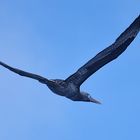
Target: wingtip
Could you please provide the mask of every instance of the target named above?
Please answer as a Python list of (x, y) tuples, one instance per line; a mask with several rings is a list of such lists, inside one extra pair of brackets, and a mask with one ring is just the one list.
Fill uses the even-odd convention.
[(140, 13), (137, 18), (136, 18), (132, 24), (133, 25), (137, 24), (136, 25), (140, 28)]

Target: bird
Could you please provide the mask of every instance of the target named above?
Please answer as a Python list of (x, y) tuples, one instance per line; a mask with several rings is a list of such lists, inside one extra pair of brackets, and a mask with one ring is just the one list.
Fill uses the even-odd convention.
[(114, 60), (123, 53), (135, 38), (139, 32), (140, 30), (140, 15), (138, 15), (138, 16), (129, 26), (125, 31), (121, 33), (117, 39), (115, 40), (113, 44), (112, 44), (108, 47), (104, 49), (96, 55), (85, 64), (81, 67), (74, 73), (64, 80), (62, 79), (48, 79), (42, 76), (32, 73), (27, 72), (10, 66), (0, 61), (0, 65), (21, 76), (23, 76), (37, 80), (41, 83), (47, 85), (50, 90), (54, 93), (58, 95), (63, 96), (73, 101), (78, 101), (89, 102), (99, 104), (101, 104), (101, 102), (93, 98), (89, 93), (81, 91), (80, 88), (80, 87), (83, 83), (86, 80), (93, 74), (98, 70), (108, 63)]

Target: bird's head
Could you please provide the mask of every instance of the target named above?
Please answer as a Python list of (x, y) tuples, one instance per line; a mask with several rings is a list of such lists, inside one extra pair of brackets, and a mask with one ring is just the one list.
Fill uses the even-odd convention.
[(80, 92), (82, 96), (82, 100), (86, 101), (87, 102), (91, 102), (99, 104), (100, 104), (102, 103), (96, 100), (97, 99), (92, 98), (90, 94), (85, 92)]

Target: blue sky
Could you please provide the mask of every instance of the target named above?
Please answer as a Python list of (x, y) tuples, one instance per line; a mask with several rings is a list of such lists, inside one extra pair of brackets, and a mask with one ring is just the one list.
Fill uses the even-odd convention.
[[(21, 77), (1, 67), (0, 68), (0, 140), (55, 140), (88, 140), (92, 139), (101, 140), (125, 140), (140, 139), (139, 131), (140, 129), (140, 87), (139, 89), (140, 78), (139, 74), (140, 68), (140, 34), (123, 55), (116, 60), (104, 67), (91, 77), (82, 85), (81, 89), (90, 93), (95, 98), (101, 101), (103, 105), (98, 105), (90, 103), (74, 102), (54, 94), (45, 86), (31, 79)], [(140, 1), (134, 0), (133, 1), (121, 0), (114, 1), (110, 0), (103, 1), (99, 0), (88, 0), (84, 1), (78, 0), (14, 0), (6, 0), (0, 2), (0, 60), (12, 66), (31, 72), (36, 73), (51, 79), (59, 78), (64, 79), (75, 71), (97, 53), (112, 43), (118, 36), (138, 15), (140, 11)]]

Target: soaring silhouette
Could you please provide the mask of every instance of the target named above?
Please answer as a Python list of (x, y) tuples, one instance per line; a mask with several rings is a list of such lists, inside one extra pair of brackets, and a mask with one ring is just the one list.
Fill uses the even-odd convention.
[(22, 76), (24, 76), (35, 79), (44, 84), (46, 84), (51, 91), (59, 95), (64, 96), (74, 101), (80, 101), (91, 102), (100, 104), (100, 102), (92, 98), (89, 94), (85, 92), (81, 92), (80, 89), (81, 84), (94, 73), (106, 64), (115, 59), (126, 50), (126, 49), (134, 39), (140, 30), (140, 14), (129, 27), (118, 37), (114, 43), (99, 53), (85, 64), (85, 65), (80, 68), (73, 74), (66, 79), (64, 80), (59, 79), (49, 80), (46, 78), (32, 73), (26, 72), (22, 70), (15, 68), (12, 67), (2, 62), (0, 62), (0, 65)]

